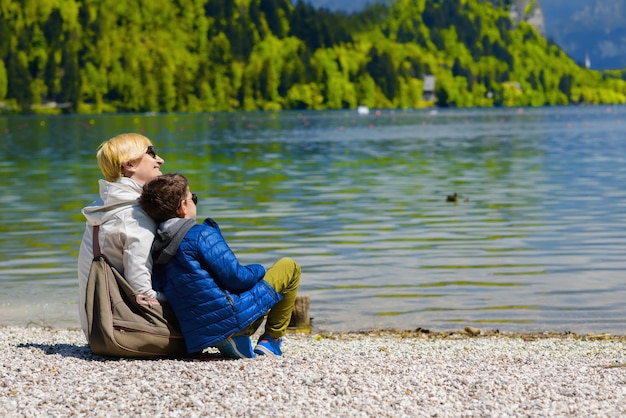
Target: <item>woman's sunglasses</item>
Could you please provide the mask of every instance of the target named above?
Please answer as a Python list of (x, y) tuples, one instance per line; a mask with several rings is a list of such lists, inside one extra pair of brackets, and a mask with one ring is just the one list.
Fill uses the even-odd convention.
[(147, 147), (146, 154), (150, 155), (152, 158), (156, 159), (157, 153), (155, 147), (152, 145), (151, 145)]

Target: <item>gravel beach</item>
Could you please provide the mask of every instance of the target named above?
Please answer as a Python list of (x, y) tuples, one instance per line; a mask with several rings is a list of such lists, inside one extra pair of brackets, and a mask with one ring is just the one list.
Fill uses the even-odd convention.
[(139, 360), (111, 359), (91, 355), (80, 330), (31, 327), (0, 327), (0, 415), (4, 417), (71, 416), (107, 417), (147, 416), (154, 417), (372, 417), (469, 416), (558, 416), (613, 417), (626, 415), (626, 337), (605, 335), (543, 334), (510, 335), (495, 333), (488, 334), (379, 331), (375, 332), (288, 334), (283, 345), (285, 356), (281, 358), (260, 357), (246, 360), (225, 360), (213, 348), (194, 359)]

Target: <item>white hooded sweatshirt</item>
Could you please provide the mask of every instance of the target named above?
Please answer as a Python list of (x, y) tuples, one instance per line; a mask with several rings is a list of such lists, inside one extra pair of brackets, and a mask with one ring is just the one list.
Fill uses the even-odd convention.
[(99, 243), (102, 252), (107, 258), (124, 276), (136, 293), (154, 297), (165, 303), (166, 298), (163, 294), (152, 289), (151, 274), (152, 267), (151, 248), (157, 225), (140, 207), (137, 202), (143, 187), (133, 179), (123, 178), (114, 183), (99, 179), (100, 198), (81, 211), (87, 220), (78, 259), (79, 301), (79, 315), (81, 326), (87, 337), (88, 326), (85, 307), (87, 282), (93, 256), (93, 226), (100, 225), (99, 234)]

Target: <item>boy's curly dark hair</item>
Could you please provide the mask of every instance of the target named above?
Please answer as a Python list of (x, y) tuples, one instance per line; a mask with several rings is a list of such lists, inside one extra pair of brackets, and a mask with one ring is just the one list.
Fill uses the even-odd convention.
[(143, 186), (143, 190), (139, 199), (139, 203), (142, 209), (152, 218), (159, 223), (169, 219), (179, 217), (178, 210), (182, 202), (186, 197), (188, 189), (188, 181), (186, 177), (181, 174), (175, 173), (169, 173), (157, 177), (149, 181)]

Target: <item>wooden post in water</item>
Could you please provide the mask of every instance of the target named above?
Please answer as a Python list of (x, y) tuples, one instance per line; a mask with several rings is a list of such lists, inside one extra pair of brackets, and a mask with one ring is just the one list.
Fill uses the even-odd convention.
[(295, 301), (290, 323), (289, 324), (289, 328), (296, 331), (306, 332), (310, 332), (312, 328), (311, 323), (311, 319), (309, 315), (310, 299), (309, 295), (297, 295)]

